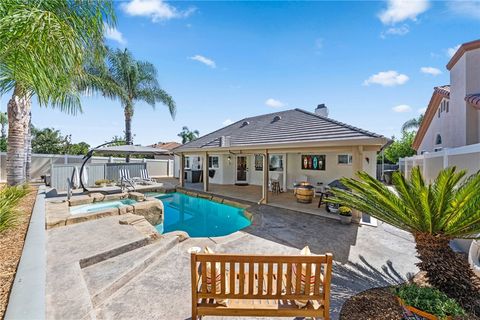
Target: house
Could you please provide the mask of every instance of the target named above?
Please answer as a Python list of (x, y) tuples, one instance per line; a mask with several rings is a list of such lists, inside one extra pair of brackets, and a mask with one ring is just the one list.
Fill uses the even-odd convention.
[(172, 150), (182, 145), (181, 144), (181, 143), (176, 142), (172, 141), (174, 142), (160, 142), (150, 145), (149, 146), (149, 147), (161, 149), (163, 150), (167, 150), (171, 152), (170, 154), (161, 155), (157, 155), (156, 154), (155, 159), (157, 159), (174, 160), (173, 152)]
[(462, 44), (446, 66), (450, 73), (450, 84), (442, 86), (435, 87), (423, 120), (413, 143), (413, 147), (419, 154), (435, 152), (443, 149), (463, 146), (480, 143), (480, 40)]
[(180, 183), (183, 187), (187, 182), (203, 182), (203, 191), (209, 191), (209, 184), (224, 185), (252, 185), (261, 186), (261, 193), (258, 198), (265, 204), (268, 200), (268, 188), (271, 177), (279, 181), (283, 190), (292, 189), (295, 182), (307, 180), (314, 185), (321, 183), (325, 185), (342, 177), (353, 177), (355, 172), (363, 170), (375, 176), (376, 172), (376, 154), (388, 140), (383, 136), (328, 118), (328, 108), (322, 104), (317, 107), (314, 113), (299, 109), (295, 109), (266, 114), (243, 119), (174, 149), (175, 154), (180, 158), (179, 173)]

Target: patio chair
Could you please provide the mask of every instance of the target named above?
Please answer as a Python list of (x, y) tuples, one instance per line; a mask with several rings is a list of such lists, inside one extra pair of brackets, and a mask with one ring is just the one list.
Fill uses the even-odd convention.
[(135, 180), (130, 177), (130, 173), (128, 169), (124, 168), (119, 170), (120, 181), (120, 185), (123, 189), (124, 185), (128, 190), (129, 187), (135, 190)]
[[(157, 181), (150, 177), (147, 169), (145, 168), (140, 170), (140, 176), (139, 180), (144, 183), (153, 184), (157, 183)], [(134, 179), (136, 179), (135, 177)]]
[(320, 255), (270, 256), (258, 255), (241, 255), (202, 253), (191, 253), (192, 308), (192, 320), (196, 320), (207, 315), (219, 316), (280, 317), (318, 317), (329, 320), (330, 288), (332, 265), (332, 254)]

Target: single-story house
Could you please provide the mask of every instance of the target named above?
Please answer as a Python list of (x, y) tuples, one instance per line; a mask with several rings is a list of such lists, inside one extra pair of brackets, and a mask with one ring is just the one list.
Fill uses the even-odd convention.
[(202, 181), (204, 191), (208, 191), (210, 184), (227, 185), (262, 185), (260, 198), (263, 203), (268, 203), (268, 188), (272, 177), (280, 181), (282, 190), (292, 189), (295, 182), (308, 180), (311, 184), (316, 185), (321, 183), (325, 185), (342, 177), (353, 177), (356, 171), (365, 171), (375, 177), (377, 152), (389, 141), (383, 136), (328, 118), (328, 108), (322, 104), (317, 107), (314, 113), (299, 109), (286, 110), (243, 119), (183, 145), (173, 150), (179, 158), (179, 178), (181, 187), (188, 182)]

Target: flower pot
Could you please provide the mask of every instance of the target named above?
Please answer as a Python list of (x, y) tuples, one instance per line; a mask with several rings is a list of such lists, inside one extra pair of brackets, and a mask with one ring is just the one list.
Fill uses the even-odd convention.
[(331, 213), (338, 213), (339, 209), (339, 205), (334, 203), (328, 203), (327, 206), (328, 210), (327, 211)]
[[(440, 320), (440, 318), (427, 312), (423, 311), (412, 306), (407, 305), (401, 298), (397, 297), (398, 300), (400, 304), (407, 313), (407, 314), (411, 314), (419, 316), (424, 318), (428, 320)], [(452, 316), (449, 316), (443, 319), (449, 320), (452, 320)]]
[(351, 214), (350, 216), (340, 215), (341, 223), (344, 224), (350, 224), (352, 219), (352, 218)]

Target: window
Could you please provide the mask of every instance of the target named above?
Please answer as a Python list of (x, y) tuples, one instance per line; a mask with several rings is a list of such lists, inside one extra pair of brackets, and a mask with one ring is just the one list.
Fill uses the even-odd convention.
[(185, 157), (185, 169), (190, 169), (190, 165), (191, 165), (190, 161), (190, 157)]
[(449, 102), (447, 99), (446, 104), (446, 111), (448, 114), (449, 110)]
[(209, 169), (215, 169), (219, 168), (219, 157), (217, 156), (210, 156), (209, 159), (209, 163), (208, 161), (209, 167)]
[(436, 135), (435, 144), (437, 145), (442, 144), (442, 139), (440, 134), (438, 134)]
[(283, 171), (283, 156), (281, 155), (271, 155), (269, 161), (269, 170), (272, 171)]
[(263, 171), (263, 156), (260, 154), (255, 154), (255, 171)]
[(351, 165), (352, 163), (352, 155), (348, 154), (339, 154), (338, 157), (338, 164), (345, 165)]

